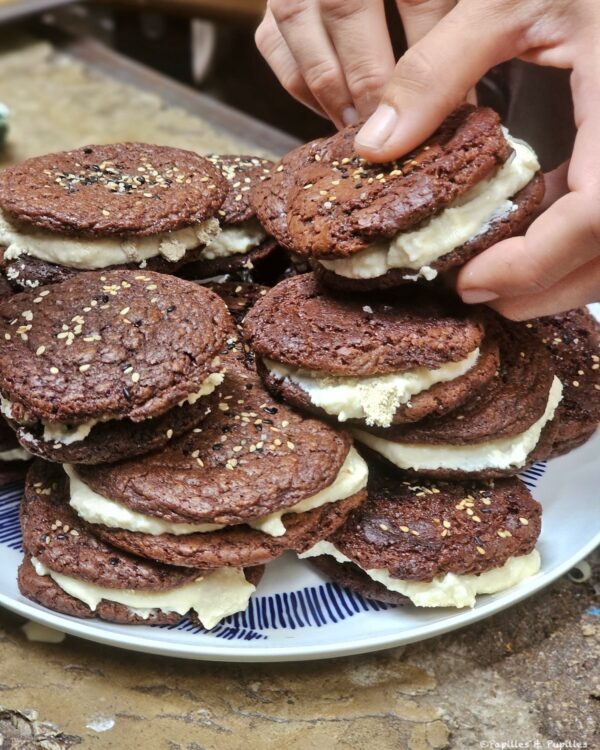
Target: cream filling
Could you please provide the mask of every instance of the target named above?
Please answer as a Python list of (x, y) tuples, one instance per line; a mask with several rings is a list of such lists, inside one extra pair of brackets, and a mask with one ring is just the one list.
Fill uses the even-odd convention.
[(419, 367), (403, 372), (361, 378), (328, 376), (326, 373), (303, 370), (265, 359), (264, 364), (276, 377), (289, 380), (301, 387), (309, 397), (312, 404), (322, 409), (328, 414), (334, 416), (341, 422), (351, 419), (364, 420), (368, 426), (387, 427), (391, 425), (395, 414), (400, 405), (409, 403), (412, 396), (428, 389), (436, 383), (450, 381), (463, 375), (474, 366), (479, 356), (479, 349), (475, 349), (463, 360), (447, 363), (436, 369), (430, 370), (424, 367)]
[[(510, 558), (499, 568), (490, 569), (478, 575), (470, 574), (459, 575), (450, 573), (435, 578), (431, 581), (425, 582), (393, 578), (386, 568), (361, 569), (373, 580), (383, 585), (389, 590), (408, 597), (416, 607), (474, 607), (476, 600), (476, 596), (482, 594), (491, 594), (511, 588), (527, 578), (536, 574), (540, 568), (540, 555), (536, 549), (529, 554)], [(322, 541), (298, 556), (303, 559), (328, 554), (341, 563), (356, 563), (341, 552), (331, 542)]]
[[(207, 523), (199, 524), (169, 522), (131, 510), (122, 504), (98, 494), (81, 480), (72, 465), (64, 465), (64, 469), (70, 480), (70, 505), (81, 518), (89, 523), (152, 535), (172, 534), (177, 536), (201, 532), (208, 532), (224, 528), (224, 525)], [(334, 482), (322, 491), (301, 501), (294, 506), (277, 511), (264, 517), (246, 522), (252, 527), (272, 537), (282, 536), (287, 532), (280, 518), (287, 513), (302, 513), (325, 504), (342, 500), (354, 494), (366, 486), (368, 475), (367, 465), (355, 449), (352, 447)]]
[(125, 237), (92, 239), (72, 237), (42, 230), (25, 232), (12, 225), (6, 216), (0, 210), (0, 244), (7, 248), (4, 254), (5, 260), (14, 260), (23, 255), (28, 255), (49, 263), (84, 270), (91, 270), (105, 268), (109, 266), (143, 262), (151, 258), (161, 256), (170, 262), (178, 262), (187, 251), (211, 243), (218, 235), (221, 229), (215, 217), (196, 225), (172, 232), (166, 232), (146, 237)]
[(201, 254), (202, 258), (209, 260), (226, 257), (238, 254), (244, 254), (257, 247), (266, 239), (267, 235), (257, 219), (253, 219), (238, 225), (222, 227), (220, 234), (205, 247)]
[(32, 565), (39, 576), (49, 575), (56, 584), (66, 593), (84, 603), (94, 612), (102, 600), (116, 603), (126, 606), (134, 614), (147, 620), (154, 611), (159, 610), (166, 613), (173, 612), (183, 616), (192, 609), (196, 612), (200, 621), (205, 628), (210, 629), (227, 616), (246, 609), (251, 595), (256, 590), (255, 586), (247, 581), (243, 570), (238, 568), (222, 568), (206, 574), (187, 584), (170, 590), (155, 592), (139, 591), (131, 589), (115, 589), (103, 587), (52, 571), (32, 556)]
[[(113, 417), (107, 416), (96, 419), (92, 419), (77, 425), (69, 425), (61, 423), (50, 423), (42, 422), (44, 429), (42, 439), (46, 442), (68, 445), (85, 440), (95, 425), (115, 420)], [(191, 394), (179, 402), (178, 406), (181, 407), (187, 404), (193, 405), (200, 398), (213, 392), (224, 379), (224, 373), (210, 373), (202, 383), (198, 391)], [(0, 396), (0, 410), (5, 417), (12, 418), (12, 402)]]
[(21, 461), (27, 461), (32, 458), (32, 455), (26, 450), (22, 448), (17, 448), (11, 450), (0, 452), (0, 462)]
[(524, 432), (514, 436), (504, 437), (472, 445), (441, 445), (398, 443), (387, 440), (360, 430), (353, 430), (355, 437), (360, 441), (382, 455), (401, 469), (428, 470), (444, 469), (476, 472), (490, 468), (497, 469), (518, 468), (524, 465), (528, 456), (538, 443), (542, 431), (546, 424), (552, 420), (562, 396), (562, 384), (558, 378), (554, 377), (545, 411), (541, 418)]
[(540, 167), (536, 154), (528, 145), (512, 138), (505, 132), (508, 141), (515, 153), (498, 171), (494, 176), (476, 185), (455, 204), (445, 209), (423, 226), (412, 231), (400, 233), (390, 240), (378, 242), (366, 249), (348, 258), (318, 261), (326, 268), (341, 276), (349, 278), (366, 279), (378, 277), (395, 268), (417, 269), (428, 280), (433, 277), (429, 266), (439, 258), (488, 230), (492, 223), (518, 208), (511, 198), (529, 183)]

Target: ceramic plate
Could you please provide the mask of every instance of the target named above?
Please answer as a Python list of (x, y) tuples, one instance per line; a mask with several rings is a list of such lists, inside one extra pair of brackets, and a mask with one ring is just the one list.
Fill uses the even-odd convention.
[(333, 657), (382, 649), (428, 638), (463, 626), (489, 616), (533, 594), (567, 571), (600, 543), (600, 511), (597, 504), (600, 479), (600, 430), (590, 442), (568, 455), (533, 467), (521, 476), (545, 509), (539, 547), (543, 565), (537, 575), (507, 592), (480, 597), (474, 609), (459, 610), (441, 609), (419, 610), (411, 606), (397, 607), (371, 601), (329, 582), (306, 562), (297, 560), (292, 554), (284, 556), (269, 567), (246, 612), (229, 617), (210, 632), (185, 621), (176, 626), (119, 626), (92, 620), (82, 621), (47, 610), (21, 597), (16, 584), (16, 572), (22, 556), (18, 512), (21, 487), (15, 484), (0, 491), (0, 604), (28, 618), (77, 636), (98, 642), (141, 651), (194, 659), (233, 661), (283, 661)]

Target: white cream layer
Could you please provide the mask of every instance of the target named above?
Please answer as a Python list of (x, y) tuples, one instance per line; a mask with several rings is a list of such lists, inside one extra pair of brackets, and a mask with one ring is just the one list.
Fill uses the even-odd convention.
[(378, 242), (366, 249), (348, 258), (319, 261), (323, 266), (337, 274), (348, 278), (367, 279), (378, 277), (395, 268), (406, 268), (419, 270), (424, 278), (430, 280), (432, 269), (427, 267), (441, 257), (488, 230), (492, 223), (516, 209), (516, 205), (510, 199), (529, 183), (540, 167), (536, 154), (528, 145), (512, 138), (505, 132), (508, 141), (515, 153), (498, 171), (494, 176), (478, 184), (462, 197), (460, 201), (444, 210), (419, 229), (400, 233), (390, 240)]
[[(224, 528), (224, 525), (205, 523), (198, 524), (169, 522), (131, 510), (122, 504), (98, 494), (80, 479), (71, 465), (64, 465), (64, 469), (70, 480), (70, 505), (80, 517), (89, 523), (152, 535), (170, 534), (179, 535), (208, 532)], [(329, 503), (340, 501), (356, 493), (366, 486), (368, 475), (367, 465), (355, 449), (352, 447), (334, 482), (322, 491), (301, 501), (295, 505), (275, 512), (261, 518), (248, 521), (248, 525), (270, 536), (283, 536), (287, 531), (281, 519), (286, 513), (302, 513)]]
[(0, 462), (21, 461), (27, 461), (31, 459), (32, 455), (26, 450), (22, 448), (17, 448), (11, 450), (0, 452)]
[[(361, 569), (373, 580), (383, 585), (389, 590), (403, 595), (409, 598), (416, 607), (474, 607), (476, 600), (476, 596), (482, 594), (491, 594), (511, 588), (523, 580), (536, 574), (540, 568), (540, 557), (537, 549), (526, 555), (509, 558), (503, 566), (486, 571), (478, 575), (470, 574), (458, 575), (449, 573), (426, 582), (399, 579), (391, 577), (387, 568)], [(305, 553), (299, 554), (300, 559), (329, 554), (341, 563), (350, 562), (356, 563), (341, 552), (329, 541), (320, 541)]]
[(267, 235), (257, 219), (252, 219), (239, 225), (229, 226), (224, 226), (218, 236), (205, 247), (201, 254), (202, 258), (209, 260), (226, 257), (238, 254), (245, 254), (257, 247), (266, 239)]
[(222, 568), (206, 574), (192, 582), (170, 590), (155, 592), (140, 591), (129, 589), (114, 589), (100, 586), (52, 571), (32, 556), (32, 565), (39, 576), (49, 575), (64, 592), (81, 601), (94, 611), (102, 600), (117, 603), (125, 606), (134, 614), (144, 619), (148, 619), (153, 611), (159, 610), (165, 613), (174, 612), (182, 616), (193, 609), (204, 627), (210, 629), (225, 617), (247, 608), (251, 594), (256, 590), (255, 586), (246, 580), (243, 570), (238, 568)]
[(553, 419), (557, 407), (562, 397), (562, 385), (559, 379), (555, 377), (550, 390), (547, 405), (543, 416), (525, 431), (515, 436), (504, 437), (472, 445), (449, 445), (439, 446), (427, 444), (396, 443), (360, 430), (353, 430), (356, 439), (368, 446), (402, 469), (427, 470), (444, 469), (476, 472), (486, 469), (497, 469), (518, 468), (525, 465), (528, 456), (537, 444), (544, 426)]
[(268, 359), (264, 360), (265, 367), (278, 378), (287, 379), (301, 387), (308, 396), (312, 404), (325, 410), (327, 414), (334, 416), (341, 422), (351, 419), (364, 420), (368, 426), (387, 427), (391, 425), (394, 416), (399, 406), (410, 402), (411, 397), (428, 389), (436, 383), (450, 381), (463, 375), (475, 365), (479, 355), (479, 349), (475, 349), (465, 358), (457, 362), (451, 362), (431, 371), (423, 366), (403, 372), (361, 378), (329, 376), (325, 373), (304, 370), (288, 366)]
[[(73, 426), (60, 423), (41, 423), (44, 428), (42, 439), (46, 442), (68, 445), (85, 440), (95, 425), (111, 421), (115, 418), (108, 416), (90, 420)], [(199, 390), (189, 395), (177, 405), (181, 407), (187, 404), (193, 405), (200, 398), (213, 392), (218, 385), (223, 381), (224, 373), (210, 373), (201, 384)], [(5, 417), (12, 418), (12, 402), (0, 396), (0, 410)]]
[(218, 235), (221, 229), (215, 217), (194, 226), (171, 232), (166, 232), (146, 237), (123, 237), (94, 239), (71, 237), (43, 230), (25, 232), (12, 225), (6, 216), (0, 212), (0, 245), (7, 247), (4, 256), (6, 260), (16, 259), (22, 255), (28, 255), (49, 263), (84, 270), (92, 270), (130, 263), (141, 263), (151, 258), (161, 256), (171, 262), (180, 261), (187, 251), (211, 243)]

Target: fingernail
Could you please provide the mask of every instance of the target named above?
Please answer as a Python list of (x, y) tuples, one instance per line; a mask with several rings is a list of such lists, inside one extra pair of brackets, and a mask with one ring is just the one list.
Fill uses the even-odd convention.
[(344, 125), (348, 126), (356, 124), (360, 120), (357, 110), (353, 107), (348, 107), (343, 110), (341, 118)]
[(382, 103), (357, 134), (356, 138), (356, 142), (361, 145), (370, 148), (377, 149), (382, 147), (388, 139), (394, 130), (399, 118), (396, 110), (392, 107)]
[(469, 289), (462, 292), (461, 296), (463, 301), (468, 304), (484, 303), (498, 298), (499, 295), (492, 291), (483, 289)]

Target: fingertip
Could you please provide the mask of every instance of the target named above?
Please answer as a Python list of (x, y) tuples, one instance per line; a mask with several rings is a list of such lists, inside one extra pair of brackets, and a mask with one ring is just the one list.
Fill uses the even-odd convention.
[(341, 119), (344, 126), (349, 126), (357, 124), (360, 120), (359, 115), (355, 107), (346, 107), (343, 111), (341, 115)]
[(392, 106), (382, 103), (376, 110), (358, 132), (355, 139), (355, 145), (358, 152), (366, 158), (377, 155), (394, 132), (399, 122), (399, 117), (396, 109)]
[(495, 292), (491, 290), (484, 289), (470, 288), (471, 289), (466, 289), (461, 292), (461, 299), (467, 304), (476, 304), (487, 303), (493, 300), (498, 299), (499, 295)]

